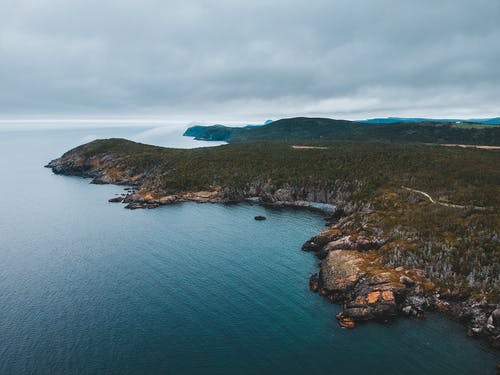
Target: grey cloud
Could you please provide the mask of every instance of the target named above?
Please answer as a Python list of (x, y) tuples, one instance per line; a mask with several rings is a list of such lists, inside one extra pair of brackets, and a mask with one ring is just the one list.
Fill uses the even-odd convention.
[(457, 112), (472, 116), (494, 115), (500, 98), (500, 24), (500, 2), (496, 0), (425, 0), (421, 1), (391, 0), (234, 1), (226, 0), (143, 1), (47, 0), (36, 1), (18, 0), (0, 2), (0, 112), (5, 115), (112, 114), (149, 113), (190, 117), (227, 116), (271, 117), (303, 114), (358, 117), (365, 115), (453, 115)]

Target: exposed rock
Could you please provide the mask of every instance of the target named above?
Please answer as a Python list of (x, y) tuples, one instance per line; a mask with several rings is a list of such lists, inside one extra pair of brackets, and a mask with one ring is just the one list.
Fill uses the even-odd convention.
[(350, 238), (350, 236), (345, 236), (343, 237), (330, 242), (326, 245), (324, 249), (327, 251), (331, 251), (341, 249), (353, 249), (353, 243)]
[(406, 287), (398, 282), (397, 275), (393, 275), (390, 270), (382, 269), (372, 254), (349, 250), (338, 250), (329, 252), (326, 258), (322, 261), (319, 282), (320, 293), (332, 301), (342, 303), (343, 307), (342, 317), (346, 317), (353, 321), (361, 321), (372, 320), (387, 321), (397, 316), (400, 309), (397, 298)]
[[(407, 276), (405, 275), (401, 275), (399, 279), (400, 283), (404, 284), (407, 287), (411, 287), (415, 286), (416, 282)], [(398, 270), (396, 269), (395, 269), (396, 271)]]
[(158, 199), (159, 204), (162, 205), (167, 205), (173, 203), (175, 203), (178, 199), (179, 198), (175, 195), (166, 195), (168, 196), (163, 196)]
[(343, 312), (341, 312), (335, 316), (338, 322), (341, 327), (350, 329), (355, 328), (356, 324), (355, 322), (351, 317), (345, 316)]
[(490, 316), (492, 325), (498, 328), (500, 328), (500, 308), (496, 308), (492, 313)]
[(500, 308), (496, 308), (490, 315), (487, 320), (484, 329), (484, 333), (491, 345), (496, 348), (500, 348)]
[(324, 293), (332, 295), (334, 299), (341, 302), (345, 300), (361, 277), (366, 274), (362, 271), (362, 267), (366, 261), (360, 256), (358, 252), (344, 250), (340, 251), (330, 252), (326, 258), (321, 262), (320, 277), (320, 286)]
[(131, 202), (125, 206), (126, 209), (130, 209), (132, 210), (146, 208), (146, 204), (138, 202)]
[(322, 250), (326, 244), (339, 238), (342, 234), (341, 230), (337, 228), (330, 228), (323, 231), (318, 234), (318, 235), (313, 237), (304, 243), (301, 249), (305, 251), (310, 251), (314, 252)]
[(405, 306), (402, 308), (402, 312), (407, 316), (410, 316), (414, 310), (413, 310), (412, 306), (408, 305), (409, 306)]
[(335, 223), (342, 218), (346, 214), (343, 208), (337, 208), (333, 213), (332, 215), (325, 219), (329, 225), (331, 225)]
[(120, 196), (121, 197), (115, 197), (108, 200), (108, 202), (115, 203), (120, 203), (122, 202), (124, 198)]
[(309, 286), (310, 290), (314, 292), (318, 292), (319, 288), (319, 278), (318, 274), (312, 274), (309, 280)]
[(355, 237), (348, 235), (335, 240), (328, 243), (324, 248), (325, 251), (331, 251), (341, 249), (347, 249), (352, 250), (365, 251), (377, 249), (383, 244), (383, 241), (379, 239), (370, 239), (363, 236), (359, 236)]

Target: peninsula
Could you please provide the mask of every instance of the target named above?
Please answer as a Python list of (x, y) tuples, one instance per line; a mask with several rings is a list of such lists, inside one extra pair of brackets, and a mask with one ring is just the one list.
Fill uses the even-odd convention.
[(491, 146), (500, 146), (500, 128), (493, 125), (428, 122), (385, 124), (366, 124), (335, 120), (298, 118), (276, 121), (265, 126), (245, 128), (199, 127), (189, 129), (185, 134), (201, 139), (229, 141), (225, 146), (184, 150), (145, 145), (122, 139), (97, 140), (73, 149), (46, 165), (55, 173), (91, 178), (93, 183), (131, 186), (125, 195), (110, 200), (125, 203), (127, 208), (151, 208), (183, 201), (228, 203), (249, 200), (263, 204), (303, 206), (310, 202), (336, 205), (336, 211), (328, 216), (326, 229), (304, 243), (303, 250), (312, 252), (321, 260), (319, 271), (308, 280), (311, 290), (344, 307), (337, 318), (342, 326), (349, 328), (368, 320), (387, 321), (402, 316), (424, 318), (427, 310), (438, 310), (465, 324), (469, 335), (484, 338), (496, 347), (500, 345), (500, 152), (496, 148), (450, 147), (449, 144)]

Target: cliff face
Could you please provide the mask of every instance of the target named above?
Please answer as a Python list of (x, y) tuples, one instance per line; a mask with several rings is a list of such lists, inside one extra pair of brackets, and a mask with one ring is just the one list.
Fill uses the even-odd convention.
[(127, 163), (118, 156), (111, 153), (97, 156), (93, 154), (94, 149), (91, 144), (85, 144), (67, 152), (60, 157), (49, 162), (46, 167), (51, 168), (54, 174), (79, 176), (92, 179), (92, 183), (103, 184), (137, 185), (142, 183), (144, 175), (140, 173), (135, 173), (127, 164)]

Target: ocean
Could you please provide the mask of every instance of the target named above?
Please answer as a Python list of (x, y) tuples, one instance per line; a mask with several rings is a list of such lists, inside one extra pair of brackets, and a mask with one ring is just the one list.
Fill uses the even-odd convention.
[[(148, 210), (125, 210), (121, 204), (108, 203), (107, 199), (123, 192), (123, 186), (91, 185), (86, 179), (55, 175), (43, 165), (72, 147), (96, 138), (124, 137), (143, 142), (173, 147), (192, 147), (209, 145), (181, 137), (181, 131), (142, 127), (31, 129), (18, 130), (13, 126), (0, 129), (0, 315), (0, 374), (407, 374), (494, 374), (500, 355), (481, 342), (467, 337), (462, 326), (436, 314), (430, 314), (427, 320), (401, 319), (391, 324), (368, 323), (353, 330), (340, 329), (334, 317), (341, 309), (308, 290), (308, 277), (317, 270), (318, 259), (300, 250), (302, 243), (324, 227), (324, 215), (306, 210), (266, 208), (248, 204), (228, 205), (185, 203)], [(267, 221), (254, 221), (256, 215), (266, 215)]]

